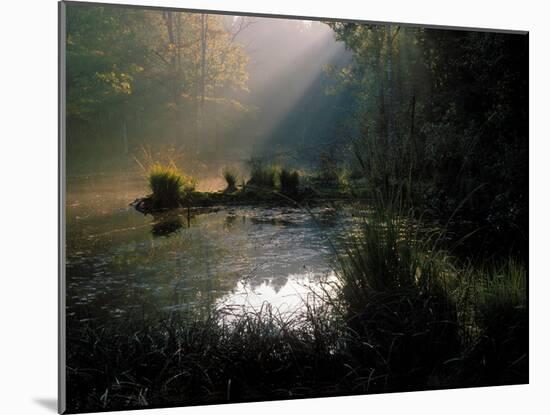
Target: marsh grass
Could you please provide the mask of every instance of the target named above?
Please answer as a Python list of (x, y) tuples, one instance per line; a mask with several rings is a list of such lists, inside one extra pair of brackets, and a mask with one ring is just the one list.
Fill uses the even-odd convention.
[(352, 239), (345, 253), (339, 256), (340, 267), (336, 291), (339, 295), (339, 300), (345, 305), (343, 313), (349, 326), (370, 348), (363, 348), (357, 353), (364, 353), (365, 359), (377, 357), (378, 370), (387, 374), (389, 384), (406, 390), (412, 384), (414, 388), (443, 387), (449, 384), (449, 369), (444, 363), (460, 356), (461, 341), (457, 316), (457, 305), (448, 288), (451, 271), (445, 252), (434, 248), (436, 237), (422, 239), (412, 221), (389, 210), (379, 209), (370, 212), (368, 219), (364, 219), (359, 234)]
[(480, 320), (485, 328), (489, 328), (502, 317), (505, 317), (512, 312), (525, 309), (526, 305), (526, 286), (527, 280), (526, 269), (516, 260), (510, 258), (503, 264), (486, 267), (481, 270), (479, 278), (480, 284), (478, 306), (477, 310), (479, 315)]
[(463, 376), (466, 382), (476, 385), (509, 384), (528, 382), (528, 368), (529, 328), (527, 300), (527, 272), (523, 264), (516, 259), (510, 258), (503, 263), (492, 263), (471, 271), (475, 286), (472, 302), (473, 306), (475, 330), (478, 336), (472, 336), (472, 341), (467, 348), (463, 371)]
[(348, 237), (343, 253), (337, 253), (337, 280), (333, 285), (331, 302), (340, 313), (348, 328), (361, 340), (350, 344), (351, 353), (375, 364), (377, 373), (384, 373), (389, 390), (400, 390), (464, 386), (468, 385), (522, 383), (527, 381), (528, 325), (526, 302), (526, 268), (519, 260), (509, 259), (503, 264), (464, 264), (445, 249), (446, 230), (442, 228), (427, 231), (410, 211), (403, 211), (400, 198), (392, 198), (392, 204), (382, 200), (362, 218), (359, 232)]
[(166, 149), (156, 154), (149, 148), (142, 146), (138, 155), (133, 155), (134, 160), (142, 171), (147, 180), (151, 193), (152, 210), (161, 210), (170, 209), (182, 206), (188, 202), (196, 186), (196, 180), (192, 177), (184, 173), (178, 166), (182, 162), (183, 154), (172, 147)]

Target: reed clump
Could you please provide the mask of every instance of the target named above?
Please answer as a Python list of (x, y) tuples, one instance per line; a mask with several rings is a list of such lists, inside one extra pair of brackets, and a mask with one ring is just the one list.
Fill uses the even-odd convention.
[(185, 175), (173, 164), (164, 165), (160, 163), (155, 163), (149, 168), (148, 177), (148, 183), (152, 193), (151, 197), (154, 209), (169, 209), (181, 206), (184, 201), (195, 188), (195, 181), (191, 178)]
[(222, 174), (227, 184), (227, 186), (225, 190), (226, 193), (232, 193), (236, 191), (237, 189), (237, 184), (239, 175), (236, 169), (232, 167), (228, 166), (227, 166), (222, 170)]
[(365, 358), (379, 356), (384, 358), (375, 360), (379, 365), (378, 370), (384, 371), (391, 377), (390, 384), (399, 389), (414, 383), (415, 387), (442, 386), (446, 383), (444, 362), (460, 356), (461, 342), (457, 317), (457, 304), (452, 294), (447, 288), (450, 269), (444, 252), (430, 247), (428, 242), (421, 239), (412, 222), (389, 211), (370, 212), (369, 219), (364, 221), (360, 232), (351, 242), (345, 254), (340, 257), (341, 270), (338, 274), (338, 291), (340, 299), (345, 305), (343, 312), (348, 325), (370, 348), (360, 348), (359, 353), (365, 353)]

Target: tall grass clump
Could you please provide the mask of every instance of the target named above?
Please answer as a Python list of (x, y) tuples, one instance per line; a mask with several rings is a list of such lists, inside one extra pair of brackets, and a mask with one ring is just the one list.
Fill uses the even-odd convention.
[(276, 183), (278, 172), (277, 167), (272, 165), (267, 165), (259, 159), (253, 158), (248, 162), (250, 170), (250, 178), (247, 184), (261, 188), (268, 189), (274, 189), (277, 183)]
[(466, 377), (466, 382), (478, 385), (503, 384), (509, 384), (528, 381), (528, 315), (526, 286), (527, 282), (527, 271), (522, 263), (514, 259), (509, 259), (503, 264), (486, 266), (476, 271), (475, 280), (477, 285), (474, 302), (475, 322), (478, 335), (467, 356), (465, 369)]
[(234, 193), (237, 189), (236, 185), (237, 183), (238, 177), (238, 173), (234, 168), (226, 166), (223, 170), (222, 174), (227, 184), (227, 186), (225, 190), (225, 192), (230, 193)]
[(299, 174), (296, 170), (292, 170), (284, 168), (282, 168), (279, 175), (281, 192), (287, 195), (295, 195), (298, 193), (300, 178)]
[(179, 207), (188, 194), (194, 190), (195, 184), (193, 180), (181, 173), (177, 167), (173, 164), (165, 165), (158, 163), (154, 163), (150, 168), (148, 174), (148, 180), (149, 186), (152, 192), (152, 197), (153, 207), (157, 209), (164, 209)]
[(360, 347), (355, 351), (364, 359), (377, 361), (377, 371), (386, 375), (392, 390), (406, 390), (412, 386), (441, 387), (447, 384), (451, 370), (443, 363), (460, 356), (460, 339), (455, 301), (447, 288), (452, 274), (452, 269), (447, 261), (445, 252), (436, 248), (429, 237), (426, 241), (420, 237), (410, 219), (405, 219), (389, 210), (379, 209), (364, 220), (360, 233), (352, 241), (345, 255), (340, 257), (340, 270), (338, 277), (340, 300), (344, 305), (343, 313), (351, 330), (357, 334), (368, 347)]
[(495, 324), (502, 320), (509, 319), (511, 315), (516, 315), (519, 310), (521, 312), (526, 311), (526, 285), (527, 275), (525, 267), (517, 261), (513, 259), (509, 259), (505, 264), (483, 272), (484, 276), (481, 277), (481, 281), (480, 296), (477, 309), (478, 313), (478, 317), (483, 327), (487, 330), (493, 330)]

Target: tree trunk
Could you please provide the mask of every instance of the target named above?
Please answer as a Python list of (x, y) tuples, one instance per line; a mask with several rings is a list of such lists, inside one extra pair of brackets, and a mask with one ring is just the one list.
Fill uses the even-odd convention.
[[(173, 122), (174, 127), (178, 126), (179, 104), (179, 84), (178, 80), (179, 72), (176, 66), (179, 47), (176, 43), (176, 36), (174, 28), (174, 15), (171, 11), (163, 12), (163, 20), (164, 20), (167, 32), (169, 46), (169, 63), (170, 85), (174, 107)], [(176, 127), (172, 129), (174, 142), (177, 140), (178, 130)]]
[[(167, 30), (168, 38), (170, 46), (171, 45), (175, 45), (175, 39), (173, 25), (173, 12), (169, 11), (167, 11), (163, 13), (163, 19), (164, 19)], [(176, 55), (173, 53), (170, 57), (170, 62), (173, 67), (175, 63), (175, 61)]]
[(124, 149), (124, 155), (127, 155), (128, 153), (128, 148), (127, 129), (127, 122), (126, 117), (123, 117), (122, 126), (122, 137)]
[(176, 70), (176, 87), (177, 91), (176, 102), (178, 118), (177, 125), (178, 123), (179, 138), (185, 145), (185, 127), (184, 123), (185, 109), (183, 104), (182, 106), (182, 98), (181, 96), (183, 91), (182, 82), (182, 64), (181, 49), (183, 43), (181, 25), (181, 13), (177, 13), (175, 22), (176, 30), (176, 60), (175, 64)]
[(392, 50), (392, 42), (393, 44), (391, 24), (387, 23), (386, 26), (386, 64), (387, 78), (386, 93), (387, 95), (385, 105), (386, 103), (386, 115), (387, 125), (388, 143), (391, 147), (394, 141), (393, 120), (393, 99), (392, 80), (393, 70), (392, 65), (393, 61)]
[[(200, 82), (199, 84), (200, 88), (199, 117), (198, 123), (199, 127), (199, 138), (203, 139), (204, 130), (205, 106), (206, 73), (206, 62), (207, 42), (208, 20), (208, 16), (204, 14), (201, 14), (201, 44), (200, 67)], [(198, 147), (197, 150), (198, 153)]]
[(414, 93), (413, 93), (411, 101), (411, 108), (410, 127), (409, 138), (411, 142), (412, 147), (414, 151), (415, 157), (416, 155), (416, 143), (414, 135), (414, 121), (415, 117), (416, 97)]

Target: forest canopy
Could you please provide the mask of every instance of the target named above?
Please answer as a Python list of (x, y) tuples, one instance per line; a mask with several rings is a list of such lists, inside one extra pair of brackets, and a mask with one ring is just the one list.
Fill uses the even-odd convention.
[[(330, 29), (323, 23), (209, 14), (144, 10), (120, 7), (69, 5), (67, 33), (67, 69), (69, 149), (75, 160), (88, 161), (92, 154), (103, 158), (107, 155), (122, 157), (142, 145), (172, 145), (193, 156), (208, 160), (235, 152), (239, 161), (249, 156), (252, 148), (261, 153), (264, 143), (276, 136), (278, 142), (291, 143), (306, 136), (316, 142), (330, 122), (317, 122), (326, 115), (333, 119), (335, 110), (345, 111), (346, 107), (338, 104), (342, 99), (325, 94), (325, 85), (335, 81), (323, 71), (323, 66), (345, 51), (332, 37)], [(310, 121), (302, 121), (307, 112)], [(330, 139), (325, 131), (323, 140)], [(79, 162), (71, 166), (78, 170)]]
[(237, 92), (246, 90), (247, 74), (246, 70), (247, 58), (241, 45), (234, 42), (240, 23), (230, 18), (200, 14), (149, 11), (95, 6), (68, 9), (67, 61), (68, 112), (69, 122), (81, 131), (101, 137), (120, 134), (127, 153), (128, 128), (141, 129), (152, 135), (170, 135), (169, 139), (176, 141), (198, 136), (207, 106), (217, 107), (220, 118), (245, 110), (237, 99)]

